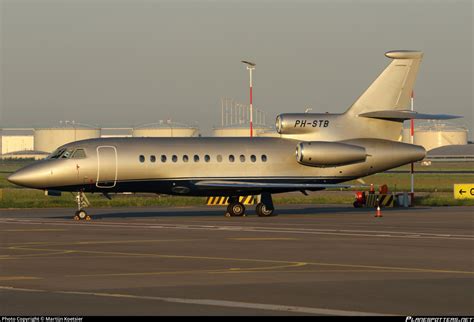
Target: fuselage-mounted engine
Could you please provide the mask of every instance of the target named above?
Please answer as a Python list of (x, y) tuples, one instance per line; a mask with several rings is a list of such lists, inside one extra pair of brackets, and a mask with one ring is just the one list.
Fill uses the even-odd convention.
[(314, 141), (316, 142), (300, 142), (296, 148), (296, 158), (299, 163), (307, 166), (320, 167), (333, 167), (357, 163), (361, 162), (365, 162), (367, 156), (366, 149), (363, 147), (344, 143), (334, 142)]

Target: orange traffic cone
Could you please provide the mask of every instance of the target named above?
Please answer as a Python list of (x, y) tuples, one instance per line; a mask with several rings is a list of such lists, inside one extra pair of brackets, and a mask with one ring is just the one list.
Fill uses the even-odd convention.
[(380, 206), (378, 204), (375, 217), (382, 217), (381, 210)]

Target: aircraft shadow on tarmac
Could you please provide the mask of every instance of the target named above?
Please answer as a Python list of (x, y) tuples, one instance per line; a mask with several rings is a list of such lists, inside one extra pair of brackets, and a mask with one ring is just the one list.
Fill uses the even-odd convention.
[[(158, 209), (154, 208), (149, 210), (144, 209), (141, 211), (132, 211), (128, 212), (119, 210), (111, 212), (100, 212), (100, 209), (97, 209), (98, 213), (93, 210), (89, 212), (93, 219), (116, 218), (157, 218), (161, 217), (165, 218), (180, 217), (224, 217), (224, 208), (208, 209), (204, 208), (194, 209), (169, 209), (171, 208)], [(374, 214), (376, 210), (372, 208), (331, 207), (303, 207), (301, 208), (279, 208), (275, 211), (276, 215), (312, 215), (314, 216), (330, 214), (337, 214), (346, 215), (366, 213), (367, 214)], [(411, 208), (383, 208), (383, 212), (402, 211), (407, 211)], [(249, 216), (256, 217), (255, 209), (249, 208), (246, 214)], [(52, 216), (48, 218), (65, 219), (70, 219), (70, 216)]]

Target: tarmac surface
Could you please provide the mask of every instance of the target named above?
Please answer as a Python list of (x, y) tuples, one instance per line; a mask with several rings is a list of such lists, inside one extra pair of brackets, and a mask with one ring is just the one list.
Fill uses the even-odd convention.
[(356, 209), (343, 206), (298, 205), (277, 207), (278, 217), (258, 218), (251, 209), (246, 217), (223, 217), (223, 207), (139, 208), (90, 209), (93, 221), (72, 221), (73, 209), (34, 209), (0, 210), (0, 315), (311, 315), (474, 315), (474, 262), (473, 207), (453, 207), (398, 209), (383, 209), (382, 218), (374, 218), (374, 209)]

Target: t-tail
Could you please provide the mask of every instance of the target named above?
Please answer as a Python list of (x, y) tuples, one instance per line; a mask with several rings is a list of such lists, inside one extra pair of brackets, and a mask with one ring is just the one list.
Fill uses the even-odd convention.
[(411, 94), (413, 90), (420, 65), (424, 53), (417, 51), (388, 51), (385, 55), (393, 60), (358, 99), (354, 103), (345, 113), (354, 116), (359, 116), (364, 113), (379, 111), (399, 111), (408, 109), (410, 102)]
[(335, 141), (362, 138), (370, 138), (400, 141), (403, 122), (410, 119), (445, 119), (458, 118), (458, 116), (439, 114), (422, 114), (410, 110), (410, 102), (416, 79), (423, 56), (421, 51), (398, 50), (386, 52), (385, 56), (393, 60), (352, 105), (346, 112), (341, 114), (321, 113), (302, 113), (282, 114), (277, 117), (276, 127), (278, 133), (284, 137), (308, 141)]

